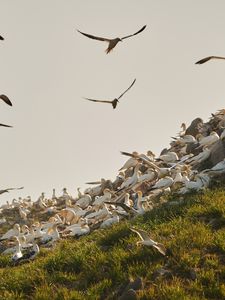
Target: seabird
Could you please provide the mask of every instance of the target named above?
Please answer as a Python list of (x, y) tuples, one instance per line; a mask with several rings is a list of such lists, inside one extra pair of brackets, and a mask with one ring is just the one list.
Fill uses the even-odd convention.
[(138, 234), (141, 239), (141, 241), (139, 241), (138, 240), (137, 245), (141, 245), (152, 246), (158, 250), (161, 254), (166, 255), (166, 249), (164, 245), (160, 243), (156, 242), (149, 237), (147, 233), (143, 230), (134, 228), (130, 228), (130, 230)]
[(147, 25), (144, 26), (139, 30), (135, 33), (127, 36), (121, 37), (123, 38), (117, 38), (119, 37), (112, 39), (99, 37), (95, 36), (82, 32), (78, 30), (77, 31), (85, 36), (90, 38), (93, 39), (101, 41), (104, 41), (109, 43), (108, 48), (105, 50), (107, 54), (116, 46), (118, 42), (122, 41), (127, 38), (131, 37), (140, 33), (145, 29)]
[(8, 125), (0, 123), (0, 126), (5, 127), (7, 127), (12, 128), (13, 126)]
[(111, 100), (99, 100), (88, 98), (84, 98), (84, 99), (95, 102), (103, 103), (107, 103), (112, 104), (114, 110), (116, 108), (117, 104), (118, 103), (120, 98), (133, 86), (136, 80), (137, 79), (134, 79), (131, 85), (117, 98), (114, 98), (116, 99), (109, 101)]
[(1, 190), (0, 191), (0, 195), (4, 193), (9, 192), (11, 190), (19, 190), (24, 188), (25, 187), (21, 187), (19, 188), (9, 188)]
[(1, 96), (0, 94), (0, 99), (1, 99), (7, 104), (10, 106), (12, 106), (12, 102), (10, 100), (6, 95), (2, 94)]
[(225, 60), (225, 57), (215, 56), (210, 56), (205, 58), (204, 58), (196, 62), (195, 64), (201, 64), (205, 63), (210, 60), (213, 59), (218, 59), (222, 60), (220, 59)]

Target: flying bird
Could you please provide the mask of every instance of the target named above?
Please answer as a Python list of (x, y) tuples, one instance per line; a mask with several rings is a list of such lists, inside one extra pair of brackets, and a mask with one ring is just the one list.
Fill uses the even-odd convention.
[(12, 106), (12, 102), (10, 100), (6, 95), (2, 94), (1, 96), (0, 94), (0, 99), (1, 99), (7, 104), (10, 106)]
[(12, 126), (4, 124), (1, 124), (0, 122), (0, 126), (5, 127), (13, 128), (12, 127)]
[(215, 56), (211, 56), (204, 58), (196, 62), (195, 64), (201, 64), (205, 63), (210, 60), (213, 59), (220, 59), (225, 60), (225, 57)]
[(25, 187), (21, 187), (19, 188), (9, 188), (1, 190), (0, 191), (0, 195), (4, 193), (9, 192), (11, 190), (19, 190), (24, 188)]
[(147, 25), (145, 25), (139, 30), (135, 33), (127, 36), (121, 37), (123, 38), (117, 38), (119, 37), (112, 39), (106, 38), (94, 36), (80, 31), (78, 29), (77, 31), (85, 36), (95, 40), (104, 41), (109, 43), (108, 48), (105, 50), (107, 54), (116, 46), (118, 42), (122, 42), (125, 39), (131, 37), (140, 33), (145, 29)]
[(117, 104), (118, 103), (120, 98), (133, 86), (136, 80), (135, 78), (134, 80), (130, 86), (117, 98), (114, 98), (116, 99), (109, 101), (111, 100), (97, 100), (88, 98), (84, 98), (84, 99), (95, 102), (103, 103), (107, 103), (112, 104), (114, 110), (116, 108)]
[(134, 228), (131, 228), (129, 229), (136, 233), (137, 233), (141, 239), (141, 241), (138, 241), (137, 244), (138, 245), (140, 244), (148, 246), (152, 246), (158, 250), (161, 254), (166, 255), (166, 249), (164, 245), (160, 243), (156, 242), (149, 237), (147, 233), (143, 230)]

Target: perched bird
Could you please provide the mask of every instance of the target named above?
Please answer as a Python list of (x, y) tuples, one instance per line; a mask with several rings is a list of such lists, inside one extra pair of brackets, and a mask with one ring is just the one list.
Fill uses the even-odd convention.
[(95, 36), (85, 33), (82, 32), (78, 30), (77, 31), (83, 35), (92, 39), (98, 40), (100, 41), (104, 41), (109, 43), (108, 48), (105, 50), (107, 54), (116, 46), (118, 42), (122, 42), (125, 39), (131, 37), (140, 33), (145, 29), (147, 25), (143, 26), (140, 30), (133, 34), (126, 36), (125, 36), (121, 38), (116, 38), (112, 39), (99, 37)]
[(0, 99), (1, 99), (7, 104), (10, 106), (12, 106), (12, 102), (10, 100), (6, 95), (2, 94), (1, 96), (0, 94)]
[(213, 59), (220, 59), (225, 60), (225, 57), (215, 56), (211, 56), (204, 58), (196, 62), (195, 64), (201, 64), (205, 63), (210, 60)]
[(141, 245), (152, 246), (158, 250), (161, 254), (166, 255), (166, 249), (164, 245), (160, 243), (156, 242), (149, 237), (147, 233), (143, 230), (134, 228), (130, 228), (131, 230), (132, 231), (138, 234), (141, 239), (141, 241), (139, 241), (138, 240), (137, 245)]
[(116, 108), (117, 104), (118, 103), (120, 98), (133, 86), (136, 80), (135, 78), (134, 80), (130, 86), (117, 98), (114, 98), (116, 99), (109, 101), (111, 100), (97, 100), (89, 98), (84, 98), (84, 99), (95, 102), (103, 103), (107, 103), (112, 104), (114, 110)]

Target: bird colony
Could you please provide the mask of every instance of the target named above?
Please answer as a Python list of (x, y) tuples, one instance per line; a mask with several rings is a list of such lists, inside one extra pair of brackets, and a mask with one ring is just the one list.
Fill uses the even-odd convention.
[[(0, 221), (2, 234), (0, 238), (0, 250), (2, 254), (11, 255), (12, 260), (16, 264), (34, 259), (38, 255), (40, 247), (53, 248), (58, 240), (70, 237), (76, 239), (95, 230), (102, 230), (125, 219), (131, 219), (162, 205), (178, 205), (182, 199), (182, 195), (194, 191), (200, 191), (208, 187), (213, 180), (220, 180), (225, 174), (225, 108), (211, 115), (210, 121), (204, 123), (201, 118), (195, 118), (187, 128), (183, 122), (180, 132), (172, 139), (168, 148), (163, 150), (157, 158), (150, 149), (146, 154), (135, 152), (120, 152), (127, 158), (113, 180), (103, 178), (99, 181), (87, 182), (88, 188), (82, 192), (78, 187), (76, 195), (70, 195), (65, 187), (60, 196), (56, 195), (55, 188), (51, 197), (46, 197), (44, 192), (35, 202), (30, 197), (15, 199), (1, 206), (0, 211)], [(140, 237), (139, 244), (153, 247), (163, 255), (166, 255), (166, 248), (158, 241), (152, 240), (148, 234), (142, 230), (133, 227), (130, 229)], [(176, 196), (176, 201), (168, 201), (166, 195), (172, 193)], [(12, 189), (0, 190), (0, 194), (8, 192)]]
[[(70, 195), (65, 187), (62, 194), (57, 196), (54, 188), (52, 197), (46, 197), (44, 192), (35, 202), (30, 197), (15, 199), (10, 203), (8, 202), (0, 207), (0, 254), (10, 255), (12, 260), (16, 264), (34, 259), (39, 253), (41, 247), (53, 248), (58, 240), (70, 237), (74, 239), (87, 234), (95, 230), (102, 230), (127, 218), (132, 219), (163, 204), (170, 205), (178, 204), (182, 199), (182, 195), (194, 191), (199, 191), (208, 187), (213, 180), (225, 174), (225, 108), (211, 115), (210, 121), (204, 123), (201, 118), (195, 118), (187, 129), (186, 124), (182, 123), (180, 132), (172, 140), (168, 149), (163, 149), (158, 157), (150, 150), (145, 154), (134, 151), (130, 153), (126, 152), (121, 152), (127, 159), (124, 164), (118, 171), (114, 180), (102, 178), (101, 180), (87, 183), (90, 187), (82, 192), (77, 187), (77, 195)], [(160, 241), (154, 241), (145, 231), (132, 227), (131, 230), (140, 237), (138, 244), (152, 247), (163, 255), (168, 252)], [(146, 25), (134, 33), (120, 38), (104, 38), (78, 31), (82, 35), (94, 40), (108, 42), (106, 53), (111, 53), (118, 43), (142, 32), (146, 29)], [(119, 101), (135, 83), (135, 78), (130, 85), (119, 97), (112, 100), (98, 100), (90, 98), (83, 98), (86, 100), (99, 103), (108, 103), (115, 109)], [(195, 63), (202, 64), (215, 59), (225, 60), (225, 57), (215, 56), (209, 56)], [(166, 195), (171, 193), (178, 194), (177, 201), (168, 201)], [(11, 100), (3, 93), (0, 98), (7, 105), (12, 106)], [(21, 188), (9, 188), (0, 190), (0, 195), (15, 189), (23, 189)], [(0, 124), (3, 127), (13, 127), (9, 125)], [(5, 39), (0, 35), (0, 41)]]

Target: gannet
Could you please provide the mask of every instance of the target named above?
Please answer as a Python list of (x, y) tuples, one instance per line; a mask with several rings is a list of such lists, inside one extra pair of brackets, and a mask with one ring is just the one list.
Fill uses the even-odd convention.
[(211, 150), (207, 147), (209, 146), (204, 146), (203, 149), (203, 151), (198, 154), (199, 155), (194, 156), (188, 160), (188, 162), (190, 165), (194, 165), (199, 164), (204, 161), (210, 156), (211, 152)]
[(213, 167), (211, 169), (207, 169), (203, 171), (203, 173), (207, 173), (209, 175), (216, 175), (214, 176), (219, 175), (225, 173), (225, 159), (224, 159), (218, 163)]
[(41, 242), (43, 243), (47, 243), (51, 242), (52, 243), (58, 240), (59, 238), (60, 240), (60, 237), (57, 227), (59, 224), (60, 223), (56, 223), (52, 225), (52, 227), (47, 230), (47, 233), (44, 233), (41, 238)]
[(90, 227), (86, 224), (80, 224), (82, 225), (71, 227), (70, 225), (70, 228), (66, 228), (64, 231), (64, 232), (68, 232), (68, 235), (71, 236), (79, 236), (87, 234), (90, 232)]
[(24, 188), (25, 187), (21, 187), (19, 188), (9, 188), (1, 190), (0, 191), (0, 195), (4, 193), (9, 192), (11, 190), (19, 190)]
[(12, 106), (12, 102), (10, 100), (6, 95), (2, 94), (1, 96), (0, 94), (0, 99), (1, 99), (7, 104), (10, 106)]
[(156, 180), (158, 176), (158, 172), (157, 171), (150, 168), (150, 169), (147, 170), (147, 173), (144, 174), (139, 177), (138, 182), (151, 181)]
[(116, 38), (112, 39), (99, 37), (95, 36), (82, 32), (78, 30), (77, 31), (85, 36), (90, 38), (93, 39), (101, 41), (104, 41), (109, 43), (108, 48), (105, 50), (107, 54), (117, 45), (117, 43), (122, 41), (127, 38), (131, 37), (140, 33), (145, 29), (147, 25), (144, 26), (139, 30), (135, 33), (127, 36), (125, 36), (121, 38)]
[(14, 224), (13, 228), (9, 230), (4, 234), (3, 235), (0, 239), (0, 241), (7, 239), (9, 239), (14, 236), (18, 236), (20, 233), (20, 225), (16, 223), (17, 224)]
[(12, 257), (12, 261), (16, 262), (17, 261), (21, 258), (22, 258), (23, 255), (21, 251), (21, 245), (17, 236), (12, 236), (14, 237), (11, 237), (12, 240), (16, 242), (16, 250)]
[(167, 154), (161, 155), (160, 155), (158, 159), (161, 160), (162, 160), (166, 163), (168, 163), (175, 162), (179, 160), (177, 155), (176, 152), (167, 152)]
[(77, 206), (78, 205), (83, 209), (84, 209), (89, 206), (92, 201), (92, 199), (90, 195), (89, 194), (85, 194), (81, 196), (76, 202)]
[(101, 223), (100, 228), (105, 228), (113, 225), (114, 224), (119, 223), (120, 218), (119, 217), (117, 214), (118, 213), (114, 210), (112, 213), (112, 214), (109, 218), (105, 220)]
[(22, 260), (32, 260), (39, 254), (40, 250), (38, 244), (34, 241), (32, 248), (27, 253), (23, 254)]
[(99, 196), (101, 197), (97, 196), (96, 195), (95, 200), (92, 204), (92, 205), (97, 206), (101, 206), (105, 201), (109, 201), (111, 198), (111, 191), (108, 189), (104, 189), (103, 194), (103, 196)]
[(178, 192), (178, 194), (184, 194), (193, 190), (198, 191), (205, 188), (206, 186), (207, 188), (210, 182), (210, 179), (208, 175), (207, 175), (202, 172), (203, 173), (200, 173), (195, 176), (196, 180), (194, 181), (186, 181), (185, 180), (184, 185)]
[(169, 176), (165, 176), (165, 177), (158, 180), (155, 185), (150, 188), (153, 189), (164, 189), (170, 187), (173, 183), (174, 182), (173, 178)]
[[(136, 158), (132, 157), (128, 159), (125, 163), (119, 170), (120, 171), (126, 169), (130, 169), (128, 168), (134, 167), (136, 166), (138, 162)], [(136, 152), (131, 153), (135, 156), (139, 154)], [(121, 153), (123, 154), (122, 151)]]
[(205, 63), (210, 60), (213, 59), (225, 60), (225, 57), (215, 56), (210, 56), (205, 58), (204, 58), (196, 62), (195, 64), (201, 64)]
[(136, 233), (138, 234), (138, 235), (141, 239), (141, 241), (139, 241), (138, 240), (137, 245), (141, 245), (152, 246), (158, 250), (161, 254), (166, 255), (166, 249), (164, 245), (160, 243), (156, 242), (150, 238), (148, 234), (143, 230), (134, 228), (131, 228), (129, 229)]
[(133, 86), (136, 80), (137, 79), (134, 79), (130, 86), (117, 98), (116, 98), (113, 100), (97, 100), (89, 98), (84, 98), (84, 99), (95, 102), (103, 103), (107, 103), (112, 104), (113, 108), (114, 109), (115, 109), (118, 103), (120, 98)]
[(200, 134), (199, 133), (197, 137), (201, 138), (200, 139), (199, 142), (200, 146), (209, 146), (213, 144), (214, 143), (219, 140), (219, 138), (218, 134), (214, 131), (212, 131), (209, 136), (204, 137)]
[(13, 126), (0, 123), (0, 126), (5, 127), (12, 128)]
[(140, 165), (139, 163), (135, 166), (134, 171), (132, 176), (127, 178), (122, 184), (119, 190), (117, 191), (120, 191), (125, 188), (131, 187), (133, 185), (137, 182), (139, 177), (139, 173), (138, 173), (139, 171)]

